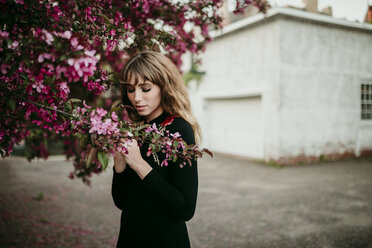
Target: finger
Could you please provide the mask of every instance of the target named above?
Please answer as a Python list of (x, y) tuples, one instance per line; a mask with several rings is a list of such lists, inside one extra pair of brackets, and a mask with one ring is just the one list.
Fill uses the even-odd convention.
[(139, 146), (138, 145), (138, 144), (136, 140), (132, 139), (133, 140), (128, 140), (128, 147), (132, 147), (131, 148)]
[(114, 160), (118, 159), (118, 156), (121, 156), (119, 152), (115, 151), (113, 155)]

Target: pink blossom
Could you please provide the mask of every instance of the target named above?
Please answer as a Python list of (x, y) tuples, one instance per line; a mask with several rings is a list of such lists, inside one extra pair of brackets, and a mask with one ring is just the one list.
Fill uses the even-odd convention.
[(95, 81), (90, 80), (87, 82), (83, 82), (83, 86), (87, 88), (89, 91), (94, 92), (95, 95), (99, 95), (104, 91), (106, 90), (106, 87), (100, 83), (101, 81), (102, 80), (98, 79)]
[(85, 12), (85, 20), (93, 22), (97, 19), (96, 18), (94, 15), (94, 17), (90, 16), (92, 15), (91, 9), (92, 9), (91, 7), (87, 7), (84, 12)]
[(85, 99), (83, 102), (83, 106), (87, 109), (91, 109), (92, 107), (86, 104)]
[(47, 53), (43, 53), (39, 55), (38, 58), (38, 62), (41, 63), (45, 60), (43, 59), (51, 59), (52, 57), (54, 58), (53, 61), (55, 60), (54, 56), (52, 56), (52, 54)]
[(66, 31), (65, 31), (62, 33), (54, 31), (53, 34), (58, 37), (61, 37), (66, 39), (70, 39), (72, 35), (72, 32), (68, 30)]
[(59, 19), (62, 15), (63, 17), (63, 14), (60, 8), (58, 7), (60, 6), (54, 6), (53, 9), (54, 11), (52, 15), (51, 16), (57, 21), (59, 21)]
[(118, 117), (116, 113), (114, 112), (111, 113), (111, 117), (114, 121), (118, 121)]
[(145, 130), (146, 133), (149, 133), (153, 130), (151, 126), (148, 126)]
[(15, 2), (20, 4), (24, 4), (24, 1), (22, 0), (15, 0)]
[(16, 49), (14, 48), (18, 47), (19, 43), (18, 41), (14, 41), (13, 40), (12, 45), (8, 45), (8, 48), (12, 49)]
[(41, 35), (42, 31), (40, 28), (36, 27), (35, 29), (32, 29), (32, 32), (35, 38), (37, 38)]
[(84, 47), (81, 45), (79, 45), (79, 42), (77, 37), (75, 37), (71, 39), (71, 45), (74, 49), (79, 50), (83, 49)]
[(98, 115), (102, 117), (106, 115), (108, 112), (102, 108), (97, 108), (97, 110), (96, 110)]
[(40, 54), (38, 57), (38, 62), (41, 63), (45, 60), (44, 59), (43, 54)]
[(115, 36), (116, 34), (116, 30), (112, 29), (110, 32), (111, 37), (112, 36)]
[(59, 84), (60, 94), (63, 99), (67, 99), (67, 97), (70, 92), (70, 90), (66, 82), (63, 82)]
[(120, 25), (118, 24), (122, 21), (123, 17), (122, 13), (120, 12), (116, 12), (115, 15), (114, 21), (114, 25)]
[(67, 39), (70, 39), (72, 35), (71, 31), (66, 31), (60, 36)]
[(67, 68), (66, 70), (66, 67), (59, 65), (58, 64), (56, 68), (57, 78), (59, 78), (62, 73), (66, 72)]
[(84, 114), (86, 113), (87, 109), (85, 108), (81, 108), (81, 113)]
[(38, 93), (41, 93), (42, 90), (45, 89), (45, 85), (43, 84), (42, 77), (41, 79), (37, 78), (35, 78), (35, 82), (32, 85), (33, 89), (34, 87)]
[(7, 31), (0, 31), (0, 37), (3, 38), (8, 38), (9, 34)]
[(54, 39), (51, 33), (50, 33), (44, 29), (43, 28), (42, 32), (44, 35), (43, 39), (45, 40), (48, 45), (51, 45), (54, 40)]
[(148, 1), (144, 1), (143, 5), (142, 6), (144, 14), (145, 13), (149, 13), (150, 11), (150, 5)]
[(116, 40), (107, 40), (107, 51), (109, 51), (109, 52), (113, 50), (117, 44), (119, 42)]
[(76, 48), (78, 44), (78, 39), (79, 38), (75, 37), (71, 39), (71, 43), (72, 47)]
[(5, 64), (1, 64), (1, 68), (0, 69), (3, 74), (6, 74), (7, 73), (7, 69), (11, 68), (10, 67), (9, 65)]
[(168, 166), (168, 161), (166, 158), (165, 161), (164, 159), (160, 165), (161, 167), (165, 165), (166, 166)]
[(113, 119), (107, 118), (103, 121), (102, 122), (102, 117), (106, 115), (107, 111), (101, 108), (97, 108), (97, 109), (92, 111), (90, 115), (91, 129), (90, 127), (89, 133), (91, 133), (96, 132), (97, 134), (104, 135), (111, 135), (111, 134), (119, 132), (119, 129), (117, 128), (118, 124), (118, 122), (114, 121), (111, 120)]
[(179, 138), (182, 136), (178, 133), (180, 132), (177, 132), (169, 135), (172, 137), (175, 138)]
[(83, 77), (83, 81), (86, 82), (88, 81), (88, 77), (93, 76), (96, 69), (97, 59), (94, 57), (82, 57), (75, 59), (71, 58), (67, 60), (67, 62), (70, 66), (68, 67), (64, 73), (64, 75), (68, 78), (69, 82), (76, 82), (81, 78)]
[(95, 55), (96, 51), (94, 50), (90, 50), (92, 51), (84, 51), (84, 54), (88, 56), (92, 56), (91, 57)]

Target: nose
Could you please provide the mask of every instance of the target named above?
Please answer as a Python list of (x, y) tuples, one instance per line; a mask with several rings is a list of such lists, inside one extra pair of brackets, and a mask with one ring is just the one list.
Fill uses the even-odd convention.
[(140, 90), (135, 90), (134, 95), (135, 93), (134, 99), (135, 103), (137, 103), (141, 102), (142, 98), (142, 94)]

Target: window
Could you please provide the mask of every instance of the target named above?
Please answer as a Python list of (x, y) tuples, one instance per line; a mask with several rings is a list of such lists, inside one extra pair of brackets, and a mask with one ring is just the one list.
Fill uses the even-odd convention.
[(372, 84), (361, 84), (361, 119), (364, 120), (372, 120)]

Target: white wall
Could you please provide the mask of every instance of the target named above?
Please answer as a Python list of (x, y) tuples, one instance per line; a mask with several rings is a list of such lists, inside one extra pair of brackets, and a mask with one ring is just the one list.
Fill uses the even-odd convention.
[(273, 159), (297, 156), (310, 155), (316, 156), (349, 153), (359, 154), (363, 149), (372, 149), (372, 121), (362, 121), (360, 111), (360, 85), (363, 79), (368, 79), (372, 84), (372, 33), (335, 27), (288, 19), (279, 19), (280, 27), (280, 55), (281, 61), (280, 68), (281, 102), (279, 132), (280, 154)]
[[(240, 108), (241, 114), (230, 110), (234, 98), (260, 97), (262, 136), (262, 142), (257, 142), (260, 150), (245, 152), (238, 149), (226, 149), (227, 153), (268, 160), (292, 162), (297, 158), (326, 156), (348, 154), (358, 155), (365, 150), (372, 150), (372, 121), (361, 121), (360, 92), (360, 85), (363, 80), (372, 83), (372, 35), (370, 31), (345, 28), (331, 24), (321, 24), (283, 15), (278, 15), (231, 33), (220, 36), (208, 45), (206, 51), (202, 56), (203, 64), (199, 70), (207, 72), (199, 86), (194, 82), (190, 84), (190, 93), (194, 111), (201, 124), (204, 135), (204, 146), (215, 148), (218, 152), (221, 146), (214, 144), (218, 139), (214, 137), (216, 130), (211, 131), (211, 125), (227, 117), (233, 122), (249, 121), (249, 117), (256, 118), (249, 111), (250, 107)], [(210, 106), (209, 98), (217, 101), (221, 114), (219, 118), (206, 112)], [(244, 139), (237, 138), (235, 142), (236, 147), (244, 146)], [(254, 126), (250, 126), (250, 134), (256, 131)], [(221, 128), (221, 133), (230, 137), (228, 133)], [(224, 99), (232, 100), (221, 105)], [(248, 119), (240, 117), (247, 115)]]
[[(277, 23), (273, 22), (268, 22), (256, 27), (250, 27), (243, 30), (219, 37), (207, 46), (207, 50), (202, 56), (203, 63), (199, 70), (207, 72), (202, 81), (198, 86), (192, 83), (190, 93), (194, 107), (194, 111), (201, 124), (204, 135), (204, 146), (209, 147), (215, 147), (215, 138), (211, 137), (210, 126), (224, 118), (229, 114), (230, 121), (235, 122), (250, 121), (257, 123), (256, 117), (249, 107), (243, 108), (239, 108), (239, 113), (236, 111), (231, 111), (231, 102), (236, 98), (247, 98), (255, 96), (260, 98), (261, 120), (261, 141), (257, 141), (257, 145), (260, 149), (246, 151), (239, 149), (235, 149), (225, 150), (229, 153), (244, 156), (258, 158), (263, 158), (265, 153), (278, 151), (278, 134), (277, 130), (278, 114), (278, 104), (274, 102), (278, 100), (279, 92), (276, 87), (279, 81), (279, 27)], [(219, 105), (221, 114), (219, 118), (213, 117), (206, 112), (209, 103), (207, 99), (222, 100), (228, 98), (232, 101)], [(246, 141), (242, 137), (235, 139), (235, 147), (244, 147)], [(253, 135), (256, 131), (251, 128), (245, 130), (247, 136)], [(247, 128), (251, 126), (247, 123)], [(227, 147), (232, 145), (225, 144)], [(240, 118), (244, 116), (247, 118)]]

